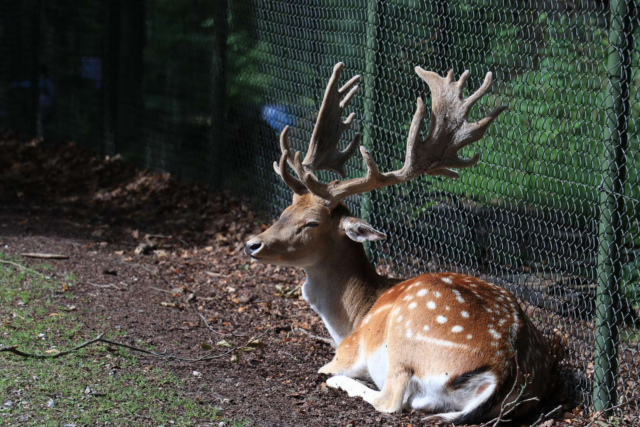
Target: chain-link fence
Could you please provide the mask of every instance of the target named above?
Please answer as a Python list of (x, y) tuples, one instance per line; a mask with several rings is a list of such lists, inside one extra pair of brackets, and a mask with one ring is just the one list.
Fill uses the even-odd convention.
[[(357, 114), (359, 130), (382, 170), (398, 169), (404, 158), (405, 142), (417, 95), (430, 100), (425, 84), (412, 73), (415, 65), (438, 72), (471, 70), (470, 90), (476, 89), (487, 70), (494, 71), (495, 84), (471, 114), (477, 119), (499, 104), (510, 107), (473, 148), (482, 154), (480, 165), (463, 171), (458, 181), (428, 177), (348, 201), (349, 206), (391, 237), (383, 244), (368, 249), (379, 268), (406, 276), (426, 271), (453, 270), (490, 278), (513, 291), (529, 308), (529, 314), (548, 336), (560, 337), (566, 348), (563, 366), (571, 390), (589, 411), (616, 407), (611, 413), (625, 423), (640, 425), (636, 399), (640, 399), (640, 324), (638, 318), (640, 295), (640, 23), (637, 0), (542, 1), (436, 0), (370, 0), (358, 2), (339, 0), (194, 0), (187, 2), (168, 0), (27, 0), (0, 4), (0, 125), (91, 146), (105, 154), (119, 153), (140, 164), (246, 194), (275, 215), (291, 201), (290, 192), (276, 176), (270, 164), (279, 157), (278, 134), (286, 124), (293, 127), (291, 146), (304, 152), (326, 84), (336, 61), (346, 63), (345, 75), (362, 74), (364, 86), (349, 110)], [(349, 177), (364, 172), (360, 158), (348, 163)]]

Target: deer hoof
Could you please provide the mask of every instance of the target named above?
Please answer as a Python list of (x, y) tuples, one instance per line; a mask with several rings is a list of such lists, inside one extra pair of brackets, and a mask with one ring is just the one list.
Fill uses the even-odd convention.
[(398, 408), (397, 405), (390, 404), (384, 399), (375, 399), (372, 404), (374, 407), (376, 411), (384, 413), (395, 413), (400, 414), (402, 411), (402, 407)]
[(345, 377), (337, 375), (339, 376), (334, 376), (330, 378), (326, 381), (327, 386), (336, 389), (344, 389), (344, 378)]
[(321, 367), (318, 371), (319, 374), (326, 374), (330, 375), (331, 374), (335, 374), (335, 372), (332, 367), (332, 362), (330, 362)]

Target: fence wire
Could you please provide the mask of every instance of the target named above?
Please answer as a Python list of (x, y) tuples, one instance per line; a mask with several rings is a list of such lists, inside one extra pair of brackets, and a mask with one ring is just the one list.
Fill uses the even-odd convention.
[[(292, 125), (291, 145), (304, 153), (326, 83), (336, 61), (346, 63), (345, 75), (362, 74), (362, 89), (350, 108), (359, 121), (345, 137), (345, 145), (357, 131), (364, 133), (363, 144), (373, 152), (381, 170), (398, 169), (404, 158), (406, 137), (417, 96), (429, 101), (428, 89), (412, 71), (416, 64), (439, 73), (471, 71), (468, 90), (475, 90), (488, 70), (494, 72), (493, 90), (473, 109), (471, 118), (481, 118), (495, 106), (507, 105), (509, 109), (467, 153), (481, 152), (480, 165), (463, 171), (457, 181), (428, 177), (346, 201), (351, 209), (391, 236), (386, 242), (368, 249), (379, 269), (404, 276), (433, 271), (459, 271), (487, 278), (511, 290), (528, 306), (528, 313), (546, 334), (565, 343), (563, 371), (571, 392), (589, 412), (623, 404), (612, 412), (623, 424), (640, 425), (636, 400), (640, 398), (640, 323), (638, 317), (640, 298), (640, 23), (637, 0), (582, 1), (396, 0), (347, 1), (343, 0), (211, 0), (173, 1), (28, 0), (0, 3), (0, 55), (10, 60), (0, 63), (0, 125), (57, 139), (72, 140), (111, 155), (118, 153), (143, 165), (248, 195), (274, 216), (290, 203), (291, 195), (270, 166), (279, 156), (278, 135), (285, 125)], [(362, 160), (355, 158), (347, 165), (350, 178), (363, 174)]]

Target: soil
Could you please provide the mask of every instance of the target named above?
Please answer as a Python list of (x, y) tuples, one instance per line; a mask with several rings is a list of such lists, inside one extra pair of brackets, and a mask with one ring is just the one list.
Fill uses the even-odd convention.
[[(337, 426), (383, 425), (394, 426), (424, 425), (422, 413), (382, 414), (373, 410), (367, 403), (326, 387), (326, 377), (316, 371), (331, 359), (333, 350), (328, 344), (299, 331), (299, 327), (319, 337), (329, 337), (320, 320), (298, 295), (304, 274), (299, 270), (254, 264), (243, 253), (244, 241), (267, 227), (268, 221), (254, 213), (246, 201), (221, 193), (210, 193), (200, 186), (175, 179), (169, 175), (140, 170), (117, 158), (101, 158), (73, 144), (23, 140), (12, 134), (0, 136), (0, 250), (11, 257), (28, 252), (64, 254), (68, 259), (46, 261), (60, 274), (73, 273), (78, 304), (90, 308), (90, 315), (82, 321), (88, 326), (78, 341), (106, 332), (102, 324), (125, 333), (123, 342), (134, 345), (148, 344), (161, 351), (192, 358), (219, 353), (220, 358), (203, 362), (183, 362), (152, 358), (145, 360), (186, 377), (198, 370), (202, 375), (183, 392), (199, 401), (217, 401), (226, 418), (245, 419), (257, 426)], [(583, 423), (564, 408), (558, 420), (545, 421), (544, 426)], [(540, 414), (516, 424), (531, 424)], [(548, 402), (546, 409), (556, 407), (558, 402)], [(24, 263), (40, 263), (24, 258)], [(250, 341), (257, 336), (260, 343)]]

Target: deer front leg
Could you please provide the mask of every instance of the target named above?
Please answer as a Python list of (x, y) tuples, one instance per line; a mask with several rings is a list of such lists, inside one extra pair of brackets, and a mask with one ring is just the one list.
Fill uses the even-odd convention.
[(359, 342), (360, 340), (358, 334), (354, 333), (342, 341), (338, 347), (335, 355), (331, 362), (324, 365), (317, 373), (331, 375), (341, 375), (353, 378), (361, 377), (366, 375), (366, 362)]
[(330, 378), (326, 381), (327, 386), (337, 389), (343, 389), (351, 397), (360, 397), (370, 404), (375, 406), (374, 402), (380, 397), (381, 393), (380, 391), (376, 391), (369, 388), (356, 380), (343, 375), (337, 375)]

